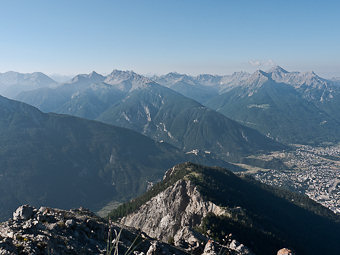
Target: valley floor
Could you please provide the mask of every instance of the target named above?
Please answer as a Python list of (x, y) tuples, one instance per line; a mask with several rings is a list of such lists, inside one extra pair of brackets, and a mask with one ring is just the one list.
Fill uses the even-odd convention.
[(340, 213), (340, 145), (336, 145), (325, 147), (315, 147), (303, 145), (296, 145), (295, 150), (288, 152), (278, 152), (261, 156), (262, 159), (267, 160), (274, 158), (279, 158), (288, 166), (289, 170), (261, 169), (249, 170), (248, 173), (252, 175), (258, 180), (267, 184), (284, 188), (306, 194), (310, 198), (318, 202), (327, 207), (336, 213)]

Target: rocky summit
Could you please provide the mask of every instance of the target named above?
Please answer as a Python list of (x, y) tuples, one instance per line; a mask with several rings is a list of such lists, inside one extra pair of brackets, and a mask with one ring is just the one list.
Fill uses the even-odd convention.
[[(194, 230), (194, 227), (200, 224), (204, 217), (209, 213), (216, 215), (222, 215), (230, 213), (224, 209), (210, 201), (206, 201), (199, 192), (196, 186), (189, 180), (181, 180), (177, 181), (174, 185), (169, 187), (164, 191), (160, 193), (145, 204), (141, 206), (137, 213), (128, 215), (121, 220), (122, 224), (140, 229), (153, 237), (161, 240), (165, 242), (169, 241), (180, 247), (185, 248), (188, 252), (196, 254), (214, 254), (223, 250), (231, 252), (234, 254), (253, 254), (248, 248), (241, 244), (230, 235), (226, 236), (224, 246), (213, 242), (207, 237)], [(170, 171), (175, 171), (174, 168)]]
[(44, 207), (38, 209), (28, 205), (24, 205), (19, 207), (13, 214), (13, 218), (0, 224), (0, 255), (15, 254), (120, 254), (150, 255), (163, 254), (187, 254), (187, 253), (168, 244), (149, 238), (146, 234), (131, 228), (127, 228), (120, 225), (109, 222), (97, 216), (88, 210), (83, 208), (69, 210), (69, 211)]
[[(280, 254), (294, 251), (298, 254), (339, 254), (340, 248), (338, 236), (340, 230), (339, 217), (332, 212), (302, 195), (271, 187), (257, 182), (253, 179), (242, 174), (236, 175), (226, 169), (215, 167), (206, 167), (188, 162), (177, 165), (167, 171), (162, 182), (156, 184), (143, 195), (120, 206), (110, 213), (111, 219), (118, 220), (122, 224), (139, 229), (152, 237), (184, 249), (191, 254), (251, 254), (270, 255), (275, 254), (280, 250)], [(328, 243), (327, 247), (322, 243)]]

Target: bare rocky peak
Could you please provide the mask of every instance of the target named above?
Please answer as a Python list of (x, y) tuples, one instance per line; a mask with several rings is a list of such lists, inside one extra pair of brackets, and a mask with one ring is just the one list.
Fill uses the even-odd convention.
[(250, 73), (242, 71), (238, 72), (235, 72), (231, 75), (227, 75), (223, 76), (220, 82), (222, 84), (230, 84), (236, 82), (236, 83), (248, 79), (251, 75)]
[(272, 80), (278, 83), (284, 83), (292, 86), (297, 89), (303, 86), (310, 88), (308, 89), (328, 90), (335, 81), (331, 81), (322, 78), (313, 72), (290, 72), (279, 66), (275, 66), (267, 71), (257, 70), (252, 74), (245, 72), (236, 72), (231, 75), (227, 75), (221, 76), (217, 75), (203, 74), (195, 76), (192, 76), (184, 74), (175, 73), (175, 72), (160, 76), (154, 76), (153, 79), (160, 84), (171, 88), (171, 86), (180, 82), (184, 82), (189, 85), (196, 86), (206, 86), (217, 89), (220, 94), (227, 92), (236, 87), (258, 88), (262, 86), (262, 84), (269, 80)]
[(251, 96), (255, 93), (266, 83), (272, 81), (272, 79), (269, 74), (261, 70), (258, 70), (249, 76), (245, 79), (239, 81), (226, 88), (223, 92), (226, 92), (231, 89), (240, 86), (244, 89), (241, 96)]
[(267, 71), (258, 70), (249, 76), (246, 75), (238, 77), (236, 75), (234, 80), (229, 77), (230, 81), (228, 85), (229, 79), (223, 81), (228, 84), (221, 87), (224, 88), (220, 91), (223, 93), (227, 92), (232, 89), (240, 86), (246, 89), (244, 96), (250, 96), (257, 92), (257, 90), (263, 86), (267, 82), (272, 82), (273, 86), (276, 83), (283, 83), (291, 86), (302, 94), (306, 98), (308, 99), (321, 101), (333, 98), (333, 91), (339, 91), (338, 86), (335, 86), (335, 82), (330, 81), (322, 78), (313, 72), (289, 72), (281, 67), (277, 66)]
[(219, 88), (221, 84), (221, 80), (223, 79), (223, 76), (219, 75), (203, 74), (201, 74), (194, 77), (196, 81), (200, 84), (204, 86), (210, 87), (214, 88), (213, 87), (220, 89)]
[(209, 201), (205, 201), (192, 183), (186, 180), (178, 180), (175, 184), (159, 194), (143, 205), (141, 207), (136, 214), (132, 214), (125, 217), (121, 220), (121, 223), (130, 226), (142, 229), (145, 232), (152, 237), (165, 241), (172, 237), (176, 236), (183, 226), (187, 226), (190, 228), (200, 224), (202, 218), (206, 216), (208, 212), (212, 212), (217, 215), (221, 215), (226, 212), (221, 208)]
[(165, 75), (159, 76), (154, 76), (153, 79), (160, 84), (167, 87), (171, 87), (179, 83), (184, 83), (188, 85), (195, 86), (217, 87), (218, 87), (223, 76), (218, 75), (206, 74), (200, 74), (196, 76), (186, 75), (188, 74), (181, 74), (176, 72), (172, 72)]
[(183, 83), (194, 86), (198, 82), (196, 82), (194, 77), (185, 74), (181, 74), (176, 72), (171, 72), (169, 73), (164, 75), (158, 76), (153, 76), (152, 79), (153, 80), (158, 83), (164, 86), (172, 88), (171, 87), (179, 83)]
[[(121, 219), (121, 223), (125, 225), (140, 229), (151, 237), (159, 239), (165, 242), (173, 240), (174, 244), (185, 249), (189, 252), (195, 254), (217, 254), (222, 249), (228, 250), (233, 254), (252, 254), (249, 249), (230, 237), (224, 246), (220, 244), (212, 242), (209, 238), (195, 231), (194, 228), (200, 225), (202, 220), (208, 213), (212, 213), (216, 215), (230, 215), (230, 211), (220, 207), (210, 201), (206, 201), (200, 193), (195, 185), (189, 180), (184, 178), (179, 180), (174, 184), (145, 203), (135, 212)], [(165, 178), (171, 176), (177, 169), (175, 167), (167, 171)]]
[(289, 73), (289, 72), (280, 66), (276, 65), (278, 66), (275, 66), (271, 68), (267, 71), (265, 72), (270, 73), (285, 74)]
[[(177, 254), (183, 255), (188, 253), (169, 245), (150, 238), (145, 233), (106, 221), (86, 209), (81, 208), (68, 211), (43, 207), (37, 209), (31, 206), (25, 205), (18, 208), (13, 214), (13, 218), (0, 224), (0, 254), (8, 255), (11, 254), (107, 254), (107, 240), (109, 240), (110, 246), (113, 247), (118, 244), (118, 254), (126, 254), (129, 248), (135, 255)], [(111, 254), (115, 254), (113, 249)]]
[(0, 94), (7, 97), (14, 98), (20, 93), (26, 91), (42, 88), (50, 88), (55, 87), (59, 84), (48, 76), (40, 72), (28, 73), (20, 73), (11, 71), (4, 73), (0, 73)]
[(159, 76), (154, 76), (153, 79), (158, 82), (162, 85), (169, 87), (179, 82), (184, 82), (190, 85), (198, 85), (203, 86), (220, 88), (220, 86), (224, 87), (227, 85), (237, 83), (246, 79), (251, 75), (246, 72), (236, 72), (231, 75), (220, 75), (204, 74), (200, 74), (196, 76), (192, 76), (175, 72), (172, 72), (165, 75)]
[(90, 72), (92, 73), (86, 74), (80, 74), (74, 77), (69, 83), (83, 82), (96, 83), (101, 82), (105, 80), (105, 77), (99, 74), (94, 71)]
[(268, 71), (268, 72), (273, 80), (291, 85), (296, 88), (298, 88), (304, 85), (307, 86), (311, 86), (311, 87), (320, 89), (326, 87), (327, 87), (328, 80), (322, 78), (312, 71), (308, 72), (289, 72), (279, 66), (276, 66)]
[(305, 99), (310, 100), (314, 100), (322, 102), (325, 101), (332, 100), (335, 94), (339, 94), (339, 88), (338, 84), (334, 81), (329, 80), (322, 78), (312, 71), (308, 72), (289, 72), (285, 70), (280, 67), (276, 67), (268, 72), (272, 78), (275, 82), (284, 83), (290, 85), (302, 94)]
[(210, 83), (214, 83), (219, 80), (222, 76), (221, 75), (205, 74), (200, 74), (196, 76), (196, 79), (201, 81), (204, 82)]
[(18, 84), (27, 85), (32, 85), (32, 83), (45, 83), (46, 87), (48, 85), (53, 85), (57, 83), (52, 79), (46, 75), (40, 72), (28, 73), (20, 73), (12, 71), (8, 71), (10, 72), (0, 73), (0, 84), (7, 85), (14, 85)]
[(226, 75), (221, 78), (219, 86), (219, 93), (222, 94), (229, 91), (234, 88), (242, 85), (251, 75), (251, 74), (246, 72), (240, 71), (242, 72), (235, 72), (231, 75)]
[(130, 71), (126, 71), (114, 70), (105, 78), (104, 82), (111, 85), (115, 86), (119, 89), (123, 91), (129, 92), (135, 90), (135, 89), (144, 88), (150, 86), (153, 82), (152, 80), (144, 76), (134, 73), (136, 72)]
[(265, 72), (261, 70), (258, 70), (255, 72), (246, 80), (245, 81), (246, 84), (251, 84), (251, 85), (256, 87), (260, 86), (265, 82), (269, 80), (271, 80), (271, 78), (268, 73)]

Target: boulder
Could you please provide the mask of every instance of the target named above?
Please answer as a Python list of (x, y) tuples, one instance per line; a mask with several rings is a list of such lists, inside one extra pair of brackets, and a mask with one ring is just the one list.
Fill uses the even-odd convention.
[(292, 250), (285, 248), (280, 249), (277, 253), (277, 255), (295, 255)]
[(13, 214), (13, 220), (27, 220), (29, 219), (33, 216), (34, 212), (34, 208), (28, 205), (21, 205), (23, 206), (18, 207), (16, 211)]

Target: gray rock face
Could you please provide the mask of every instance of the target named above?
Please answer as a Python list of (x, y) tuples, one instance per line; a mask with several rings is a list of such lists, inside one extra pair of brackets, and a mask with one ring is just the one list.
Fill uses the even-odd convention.
[(206, 244), (204, 248), (204, 253), (203, 251), (202, 255), (217, 255), (218, 253), (217, 254), (216, 244), (210, 240), (206, 243)]
[(26, 220), (30, 219), (33, 215), (34, 211), (34, 208), (28, 205), (24, 205), (17, 208), (17, 209), (13, 214), (13, 220), (20, 220), (18, 219)]
[(182, 228), (187, 227), (190, 229), (200, 224), (203, 217), (207, 216), (207, 213), (211, 212), (217, 215), (221, 215), (227, 213), (225, 210), (209, 201), (205, 201), (194, 185), (190, 181), (180, 180), (173, 185), (153, 198), (145, 204), (135, 213), (124, 217), (121, 221), (122, 224), (140, 229), (152, 237), (163, 241), (167, 241), (171, 238), (175, 238), (175, 245), (185, 236), (188, 241), (188, 231), (183, 231)]
[(230, 240), (232, 241), (228, 243), (227, 247), (231, 250), (237, 253), (238, 254), (251, 254), (251, 252), (247, 247), (242, 244), (240, 244), (237, 240), (233, 239), (234, 240)]
[(25, 205), (18, 208), (13, 214), (14, 218), (0, 224), (0, 254), (80, 254), (106, 254), (108, 239), (114, 254), (114, 249), (118, 244), (118, 254), (125, 254), (130, 248), (131, 254), (143, 255), (148, 254), (176, 254), (183, 255), (187, 253), (168, 244), (162, 243), (150, 238), (146, 235), (137, 230), (108, 222), (92, 213), (86, 209), (81, 208), (68, 211), (43, 207), (38, 210), (32, 206)]
[(75, 221), (72, 219), (70, 219), (66, 221), (65, 224), (67, 227), (71, 227), (75, 225)]
[(277, 255), (294, 255), (295, 253), (289, 249), (285, 248), (280, 249), (277, 253)]
[[(234, 240), (231, 239), (223, 245), (213, 242), (203, 235), (195, 231), (194, 227), (200, 225), (203, 218), (209, 213), (213, 213), (216, 215), (230, 215), (229, 211), (216, 205), (210, 201), (206, 201), (199, 192), (196, 187), (190, 180), (182, 179), (171, 186), (151, 199), (139, 208), (139, 210), (121, 219), (121, 223), (125, 225), (140, 229), (151, 237), (156, 238), (165, 242), (173, 242), (175, 246), (181, 247), (192, 254), (217, 254), (223, 249), (231, 254), (252, 254), (248, 248)], [(172, 169), (165, 174), (168, 176), (172, 174)]]

